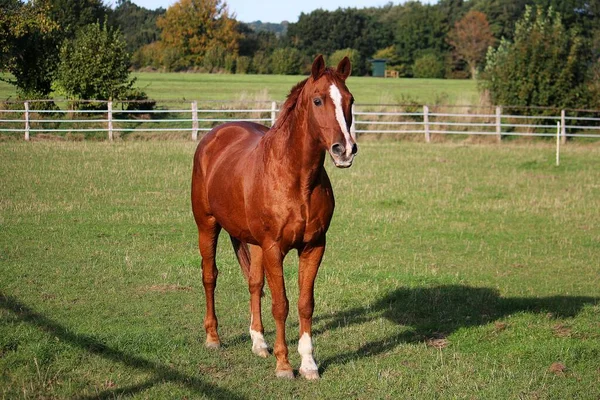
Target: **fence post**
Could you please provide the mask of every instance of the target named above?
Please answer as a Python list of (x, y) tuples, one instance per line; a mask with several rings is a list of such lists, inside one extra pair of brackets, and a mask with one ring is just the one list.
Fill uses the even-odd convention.
[(424, 105), (423, 108), (424, 132), (425, 134), (425, 139), (427, 143), (430, 143), (430, 139), (429, 118), (429, 107), (426, 105)]
[(354, 140), (357, 140), (356, 133), (355, 121), (356, 123), (355, 107), (353, 103), (352, 105), (351, 112), (352, 118), (352, 122), (350, 128), (350, 134), (353, 139), (354, 137)]
[(198, 137), (198, 114), (197, 101), (193, 101), (191, 104), (192, 110), (192, 139), (193, 141), (197, 141)]
[(560, 138), (562, 129), (561, 124), (560, 122), (557, 122), (556, 142), (556, 166), (560, 166)]
[(25, 124), (25, 128), (24, 139), (27, 141), (31, 140), (30, 139), (30, 123), (29, 106), (29, 102), (25, 100), (24, 104), (25, 114), (24, 112)]
[(502, 107), (498, 106), (496, 108), (496, 132), (497, 142), (501, 144), (502, 136), (502, 128), (501, 124), (502, 112)]
[(274, 125), (276, 121), (277, 111), (277, 103), (274, 101), (272, 101), (271, 106), (271, 126), (273, 126)]
[(561, 142), (562, 144), (566, 144), (566, 134), (565, 119), (566, 121), (565, 109), (561, 110)]
[(109, 100), (107, 104), (107, 117), (108, 131), (108, 135), (109, 141), (113, 141), (113, 123), (112, 104), (112, 100)]

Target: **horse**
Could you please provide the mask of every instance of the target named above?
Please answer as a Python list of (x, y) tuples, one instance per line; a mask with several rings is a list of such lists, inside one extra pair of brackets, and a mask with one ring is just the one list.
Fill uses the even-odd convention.
[(314, 307), (314, 282), (326, 247), (326, 235), (334, 210), (335, 202), (331, 183), (323, 164), (328, 152), (338, 168), (350, 168), (358, 149), (352, 123), (352, 105), (354, 100), (345, 83), (351, 72), (351, 63), (346, 56), (335, 69), (327, 67), (321, 54), (314, 59), (309, 77), (294, 86), (283, 105), (279, 116), (271, 128), (253, 122), (231, 122), (215, 127), (201, 139), (194, 154), (191, 193), (192, 210), (198, 230), (198, 243), (201, 256), (202, 276), (206, 302), (205, 326), (207, 348), (216, 348), (220, 346), (214, 300), (218, 272), (215, 260), (215, 252), (220, 231), (224, 229), (229, 235), (237, 258), (248, 284), (250, 295), (250, 333), (253, 353), (264, 358), (269, 356), (261, 316), (261, 297), (263, 293), (265, 274), (272, 298), (272, 313), (276, 327), (276, 337), (273, 350), (276, 360), (276, 377), (293, 378), (294, 373), (289, 361), (285, 332), (285, 325), (289, 310), (283, 273), (283, 260), (289, 251), (297, 249), (299, 257), (299, 294), (298, 305), (300, 336), (297, 349), (301, 357), (299, 373), (307, 379), (319, 379), (318, 367), (313, 357), (312, 334), (312, 318)]

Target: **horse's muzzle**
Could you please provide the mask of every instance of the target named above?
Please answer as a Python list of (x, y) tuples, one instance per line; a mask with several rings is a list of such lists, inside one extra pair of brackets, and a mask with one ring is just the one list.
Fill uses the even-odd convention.
[(330, 148), (329, 152), (336, 167), (341, 168), (347, 168), (351, 166), (355, 155), (358, 151), (358, 147), (356, 143), (352, 143), (352, 145), (346, 147), (340, 143), (336, 143)]

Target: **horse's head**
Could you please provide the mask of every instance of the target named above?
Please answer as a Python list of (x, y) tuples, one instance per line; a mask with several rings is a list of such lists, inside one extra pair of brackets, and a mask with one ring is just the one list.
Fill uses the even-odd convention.
[(326, 67), (323, 58), (320, 54), (313, 62), (311, 75), (303, 91), (308, 109), (309, 130), (318, 135), (321, 143), (329, 153), (337, 167), (346, 168), (351, 166), (358, 149), (354, 135), (351, 128), (352, 122), (352, 105), (354, 100), (345, 83), (351, 71), (351, 64), (348, 58), (344, 57), (335, 70)]

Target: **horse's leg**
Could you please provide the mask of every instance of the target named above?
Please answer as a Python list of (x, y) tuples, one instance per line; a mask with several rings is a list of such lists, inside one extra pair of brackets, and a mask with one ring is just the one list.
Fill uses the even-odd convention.
[(206, 313), (204, 321), (204, 325), (206, 333), (206, 347), (211, 348), (218, 348), (220, 345), (220, 340), (217, 332), (218, 324), (215, 312), (214, 299), (214, 293), (216, 285), (218, 272), (215, 260), (215, 255), (218, 237), (221, 228), (212, 216), (208, 216), (203, 222), (198, 224), (199, 238), (199, 248), (202, 258), (202, 275), (206, 301)]
[(288, 359), (288, 351), (285, 333), (285, 325), (289, 310), (289, 305), (286, 293), (283, 272), (283, 256), (279, 247), (276, 244), (263, 247), (263, 261), (268, 284), (271, 292), (272, 302), (272, 313), (275, 321), (276, 329), (276, 338), (273, 351), (277, 361), (276, 368), (276, 376), (283, 378), (294, 378), (293, 370)]
[(264, 330), (262, 322), (261, 309), (261, 297), (263, 292), (264, 282), (264, 270), (262, 253), (262, 249), (258, 246), (250, 245), (251, 261), (249, 277), (249, 291), (251, 296), (250, 303), (251, 322), (249, 330), (252, 341), (252, 352), (261, 357), (266, 357), (269, 355), (268, 346), (264, 338)]
[(301, 364), (299, 371), (301, 375), (310, 380), (319, 378), (318, 367), (313, 357), (312, 336), (312, 319), (314, 308), (314, 283), (325, 249), (325, 239), (321, 243), (316, 246), (307, 246), (299, 253), (299, 294), (298, 307), (300, 327), (300, 337), (298, 345), (298, 351), (301, 357)]

